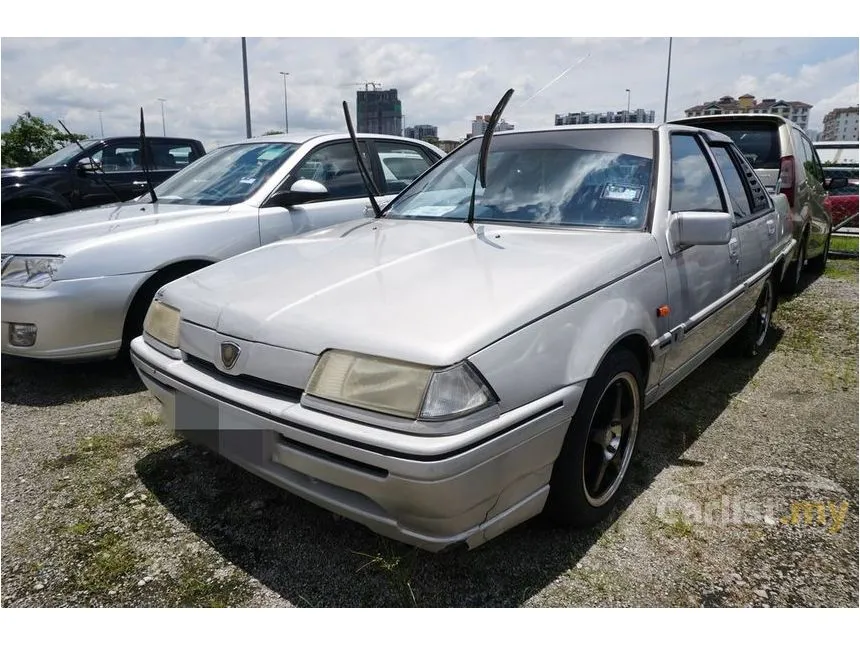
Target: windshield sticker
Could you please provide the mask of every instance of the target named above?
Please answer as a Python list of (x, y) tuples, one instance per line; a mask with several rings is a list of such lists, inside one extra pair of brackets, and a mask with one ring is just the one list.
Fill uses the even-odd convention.
[(422, 217), (439, 217), (455, 209), (451, 206), (435, 206), (429, 205), (427, 206), (422, 206), (414, 208), (402, 214), (405, 216)]
[(248, 184), (252, 184), (257, 180), (254, 178), (243, 178), (239, 180), (239, 183)]
[(601, 197), (604, 199), (638, 203), (641, 199), (643, 192), (643, 186), (639, 185), (628, 185), (607, 183), (603, 191)]

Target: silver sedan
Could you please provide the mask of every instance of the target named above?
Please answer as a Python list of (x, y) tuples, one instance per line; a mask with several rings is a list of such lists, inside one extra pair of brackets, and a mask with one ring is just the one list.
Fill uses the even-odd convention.
[[(155, 188), (156, 202), (148, 195), (132, 201), (11, 224), (2, 228), (2, 353), (53, 360), (106, 359), (126, 351), (131, 340), (141, 332), (144, 315), (156, 290), (168, 282), (215, 262), (297, 234), (363, 217), (369, 201), (356, 163), (353, 145), (346, 134), (282, 135), (246, 140), (216, 149)], [(379, 135), (359, 135), (360, 146), (383, 204), (445, 154), (424, 141)]]
[(587, 526), (607, 517), (628, 475), (642, 413), (730, 339), (747, 355), (764, 349), (778, 284), (793, 250), (785, 200), (769, 196), (736, 146), (724, 135), (679, 125), (618, 126), (499, 133), (492, 142), (485, 187), (476, 188), (480, 142), (474, 139), (454, 151), (392, 201), (379, 219), (317, 231), (244, 254), (169, 284), (155, 296), (142, 336), (132, 342), (132, 358), (146, 385), (163, 404), (165, 420), (181, 435), (206, 446), (263, 478), (380, 533), (434, 551), (461, 544), (475, 547), (541, 511), (567, 526)]

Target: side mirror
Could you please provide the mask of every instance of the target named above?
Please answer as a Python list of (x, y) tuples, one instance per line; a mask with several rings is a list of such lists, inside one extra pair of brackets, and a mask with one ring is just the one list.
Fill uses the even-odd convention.
[(730, 241), (734, 219), (731, 214), (722, 212), (704, 212), (687, 211), (670, 213), (669, 235), (671, 244), (676, 250), (681, 247), (695, 245), (725, 245)]
[(85, 159), (77, 162), (77, 169), (78, 173), (82, 175), (91, 172), (95, 172), (99, 169), (99, 164), (89, 159)]
[(847, 177), (841, 176), (832, 176), (824, 179), (824, 188), (827, 190), (835, 190), (840, 189), (847, 188), (849, 184)]
[(308, 179), (299, 179), (293, 183), (289, 189), (283, 190), (272, 195), (267, 202), (266, 206), (276, 206), (287, 207), (301, 204), (321, 198), (328, 194), (328, 190), (322, 183)]

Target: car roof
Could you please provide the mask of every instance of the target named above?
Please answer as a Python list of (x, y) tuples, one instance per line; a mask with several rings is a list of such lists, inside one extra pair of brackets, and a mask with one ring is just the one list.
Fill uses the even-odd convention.
[(735, 114), (701, 115), (698, 116), (684, 117), (672, 120), (671, 123), (680, 124), (691, 123), (711, 120), (716, 121), (729, 121), (733, 120), (740, 121), (768, 121), (772, 122), (777, 121), (787, 125), (799, 127), (793, 122), (780, 115), (774, 114), (737, 113)]
[(625, 129), (636, 130), (656, 131), (668, 127), (675, 131), (682, 131), (705, 132), (709, 139), (716, 141), (732, 142), (731, 138), (723, 134), (700, 126), (669, 123), (625, 123), (572, 125), (520, 130), (511, 130), (495, 133), (493, 137), (508, 136), (514, 136), (532, 133), (575, 131), (616, 130), (621, 130)]
[[(294, 133), (266, 135), (237, 140), (223, 145), (233, 145), (247, 143), (265, 142), (274, 143), (292, 143), (301, 145), (313, 141), (321, 143), (345, 138), (349, 138), (349, 133), (345, 131), (328, 130), (330, 131), (302, 131)], [(356, 133), (356, 137), (360, 140), (369, 138), (418, 143), (425, 146), (435, 147), (421, 140), (399, 136), (368, 133)]]

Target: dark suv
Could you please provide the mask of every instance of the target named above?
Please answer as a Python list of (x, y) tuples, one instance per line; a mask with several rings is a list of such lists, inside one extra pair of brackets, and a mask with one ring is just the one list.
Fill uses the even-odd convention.
[[(49, 215), (131, 199), (138, 196), (147, 190), (146, 176), (141, 161), (141, 139), (133, 136), (97, 139), (69, 145), (27, 168), (2, 169), (2, 206), (0, 210), (3, 225), (43, 215)], [(147, 137), (150, 182), (155, 186), (206, 153), (202, 143), (194, 139), (162, 137)]]
[(725, 134), (733, 140), (753, 167), (768, 192), (785, 194), (791, 210), (792, 233), (798, 244), (793, 263), (785, 275), (783, 286), (788, 293), (797, 291), (804, 266), (808, 265), (819, 271), (824, 269), (829, 249), (832, 226), (831, 215), (825, 203), (828, 191), (848, 183), (846, 179), (825, 177), (820, 160), (810, 139), (801, 128), (791, 121), (780, 116), (767, 114), (732, 114), (692, 117), (674, 120), (675, 123), (705, 128)]

